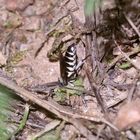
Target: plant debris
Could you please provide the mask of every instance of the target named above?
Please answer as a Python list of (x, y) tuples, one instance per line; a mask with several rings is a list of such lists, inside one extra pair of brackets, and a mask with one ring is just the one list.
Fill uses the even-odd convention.
[[(48, 139), (76, 140), (80, 139), (87, 140), (106, 140), (111, 139), (124, 140), (136, 140), (140, 139), (140, 113), (139, 109), (140, 73), (140, 68), (139, 64), (140, 56), (140, 4), (139, 0), (132, 1), (118, 0), (104, 1), (64, 0), (43, 0), (39, 1), (35, 0), (1, 0), (0, 5), (0, 84), (13, 91), (11, 94), (16, 94), (20, 98), (16, 100), (9, 110), (10, 114), (9, 119), (6, 123), (13, 127), (13, 132), (8, 129), (6, 133), (13, 139)], [(65, 53), (67, 49), (72, 44), (76, 44), (78, 61), (87, 58), (82, 68), (78, 73), (78, 78), (70, 85), (64, 85), (61, 79), (60, 65), (65, 65), (59, 61), (64, 58)], [(0, 128), (0, 133), (2, 133)]]

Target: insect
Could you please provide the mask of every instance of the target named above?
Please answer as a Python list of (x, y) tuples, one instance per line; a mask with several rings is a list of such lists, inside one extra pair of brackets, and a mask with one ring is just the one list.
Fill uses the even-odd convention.
[(73, 44), (69, 46), (66, 51), (64, 55), (60, 51), (59, 55), (60, 63), (60, 67), (61, 79), (58, 81), (53, 82), (41, 85), (38, 85), (29, 89), (29, 90), (39, 92), (45, 92), (45, 91), (49, 92), (53, 90), (54, 88), (61, 87), (68, 85), (71, 85), (72, 86), (74, 82), (77, 79), (79, 72), (81, 69), (86, 59), (89, 55), (80, 61), (78, 61), (77, 50), (76, 51), (76, 46), (77, 45)]
[(88, 56), (82, 60), (78, 62), (78, 59), (77, 52), (75, 44), (73, 44), (68, 47), (64, 56), (62, 54), (60, 57), (60, 68), (62, 81), (63, 85), (73, 84), (73, 82), (77, 79), (79, 71), (80, 71), (83, 65), (85, 60)]

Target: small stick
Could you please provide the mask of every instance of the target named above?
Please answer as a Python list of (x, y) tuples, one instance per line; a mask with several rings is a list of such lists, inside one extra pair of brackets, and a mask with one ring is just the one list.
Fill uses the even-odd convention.
[[(108, 68), (107, 71), (111, 68), (121, 59), (125, 57), (124, 55), (120, 55), (118, 56), (110, 63)], [(136, 54), (140, 52), (140, 48), (137, 48), (133, 49), (133, 51), (129, 53), (126, 54), (129, 56)]]
[[(13, 82), (9, 80), (5, 79), (7, 78), (0, 77), (0, 84), (1, 84), (12, 90), (16, 92), (15, 94), (19, 95), (22, 98), (26, 101), (28, 102), (31, 101), (36, 104), (45, 109), (49, 111), (66, 121), (71, 123), (72, 124), (77, 128), (79, 129), (80, 133), (86, 137), (88, 137), (88, 133), (90, 133), (88, 129), (84, 126), (83, 125), (80, 121), (76, 119), (83, 119), (92, 121), (100, 123), (101, 122), (108, 124), (108, 125), (116, 130), (119, 130), (108, 121), (101, 116), (87, 116), (82, 114), (76, 113), (72, 110), (66, 108), (60, 105), (56, 102), (52, 100), (50, 100), (46, 101), (39, 98), (30, 92), (20, 87)], [(80, 128), (79, 126), (80, 124)]]
[(116, 41), (114, 41), (116, 45), (122, 54), (134, 67), (138, 70), (140, 70), (140, 68), (130, 59), (128, 55), (121, 50), (120, 45), (118, 45)]
[(134, 83), (134, 84), (130, 90), (130, 91), (127, 98), (127, 102), (130, 103), (133, 97), (133, 95), (137, 86), (137, 82), (139, 81), (139, 72), (138, 72), (135, 78)]
[(139, 37), (140, 39), (140, 33), (138, 29), (129, 17), (124, 13), (123, 12), (124, 16), (130, 25)]
[[(91, 136), (93, 140), (95, 138), (89, 130), (82, 124), (80, 120), (77, 120), (76, 117), (82, 117), (81, 116), (79, 113), (75, 118), (75, 116), (74, 112), (67, 110), (64, 109), (63, 106), (62, 106), (55, 102), (55, 103), (51, 101), (46, 101), (42, 100), (36, 96), (34, 95), (30, 92), (22, 88), (17, 85), (12, 81), (5, 79), (7, 78), (0, 77), (0, 84), (16, 92), (14, 93), (18, 95), (26, 101), (32, 101), (34, 103), (47, 110), (58, 116), (60, 118), (61, 118), (67, 122), (71, 123), (72, 124), (79, 130), (80, 134), (84, 136), (88, 139), (90, 133), (90, 138)], [(86, 119), (88, 119), (88, 117), (83, 117)], [(99, 122), (102, 122), (100, 118)], [(109, 122), (104, 121), (107, 123)], [(93, 116), (92, 118), (94, 118)], [(98, 117), (97, 119), (99, 119)]]
[(35, 135), (34, 135), (32, 139), (35, 140), (38, 138), (39, 138), (46, 133), (51, 130), (52, 130), (58, 126), (61, 122), (60, 120), (53, 120), (53, 121), (46, 125), (44, 129), (44, 130), (41, 131)]

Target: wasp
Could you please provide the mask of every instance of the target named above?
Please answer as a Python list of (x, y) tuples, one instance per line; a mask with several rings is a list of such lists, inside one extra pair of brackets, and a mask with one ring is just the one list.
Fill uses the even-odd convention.
[(69, 46), (66, 51), (64, 57), (61, 53), (60, 60), (60, 70), (62, 82), (63, 85), (66, 85), (71, 84), (77, 79), (79, 71), (81, 70), (84, 63), (88, 56), (83, 59), (80, 61), (78, 61), (77, 50), (76, 51), (76, 46), (77, 45), (73, 44)]
[(76, 46), (77, 45), (73, 44), (69, 46), (68, 47), (65, 53), (65, 54), (60, 52), (59, 54), (60, 56), (59, 55), (60, 59), (59, 57), (60, 63), (60, 75), (61, 73), (59, 81), (51, 82), (52, 83), (47, 83), (42, 85), (38, 85), (30, 88), (29, 90), (39, 92), (49, 91), (49, 92), (54, 90), (54, 88), (67, 86), (68, 85), (73, 86), (74, 81), (76, 81), (78, 77), (78, 75), (85, 61), (89, 55), (80, 61), (78, 61), (77, 51)]

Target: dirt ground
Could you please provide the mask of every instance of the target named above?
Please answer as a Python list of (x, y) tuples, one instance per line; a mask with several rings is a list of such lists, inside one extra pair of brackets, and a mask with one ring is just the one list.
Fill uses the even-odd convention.
[[(140, 140), (139, 130), (140, 132), (140, 92), (139, 94), (140, 86), (140, 68), (139, 64), (140, 58), (140, 0), (131, 1), (111, 0), (109, 1), (105, 0), (97, 2), (93, 12), (86, 16), (86, 4), (90, 7), (84, 0), (0, 0), (0, 66), (2, 71), (8, 75), (15, 82), (18, 87), (22, 88), (19, 92), (21, 98), (15, 105), (14, 110), (9, 121), (17, 123), (10, 125), (9, 129), (13, 134), (11, 139), (28, 140), (34, 139), (47, 140), (94, 140)], [(74, 91), (70, 89), (65, 90), (58, 86), (48, 91), (44, 91), (44, 84), (47, 85), (53, 82), (57, 82), (61, 79), (60, 64), (60, 57), (58, 54), (66, 55), (61, 50), (68, 48), (73, 41), (77, 49), (78, 62), (88, 56), (79, 74), (83, 81), (78, 80), (79, 87)], [(16, 131), (27, 107), (30, 111), (25, 125), (20, 131)], [(22, 89), (28, 90), (29, 95), (25, 96), (28, 100), (24, 98)], [(35, 88), (41, 89), (41, 91), (35, 91)], [(42, 100), (42, 105), (38, 102)], [(26, 103), (30, 104), (30, 107), (26, 105)]]

